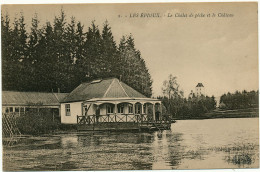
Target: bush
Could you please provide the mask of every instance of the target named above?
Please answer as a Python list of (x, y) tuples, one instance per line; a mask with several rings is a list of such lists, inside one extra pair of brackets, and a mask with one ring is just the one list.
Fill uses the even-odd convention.
[(60, 123), (58, 119), (56, 118), (55, 117), (51, 109), (39, 109), (39, 112), (36, 108), (35, 110), (31, 110), (26, 112), (19, 117), (18, 116), (17, 125), (19, 129), (22, 134), (31, 134), (33, 135), (44, 134), (52, 132), (58, 129), (59, 129)]

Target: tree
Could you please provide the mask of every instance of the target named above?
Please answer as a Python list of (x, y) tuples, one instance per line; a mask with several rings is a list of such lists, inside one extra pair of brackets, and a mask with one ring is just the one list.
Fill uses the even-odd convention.
[(84, 46), (85, 42), (85, 34), (83, 31), (84, 26), (82, 26), (81, 22), (77, 22), (75, 37), (76, 41), (76, 58), (74, 62), (73, 68), (74, 78), (75, 76), (74, 88), (84, 81), (86, 76), (86, 69), (85, 69), (83, 64), (85, 64), (84, 62), (85, 56), (84, 52), (85, 52)]
[(11, 29), (10, 24), (10, 20), (8, 15), (5, 16), (5, 20), (2, 16), (1, 18), (2, 28), (2, 46), (3, 54), (2, 52), (3, 76), (3, 90), (23, 90), (25, 82), (24, 81), (23, 74), (22, 74), (24, 69), (23, 64), (24, 59), (27, 57), (27, 44), (26, 42), (27, 38), (27, 34), (25, 28), (24, 17), (22, 13), (19, 19), (15, 18), (14, 21), (13, 25), (13, 29)]
[(57, 89), (62, 91), (63, 92), (67, 92), (67, 79), (70, 79), (68, 78), (67, 78), (69, 71), (68, 67), (67, 69), (67, 63), (68, 65), (71, 61), (70, 57), (66, 55), (67, 50), (65, 38), (66, 34), (65, 33), (65, 27), (66, 23), (65, 14), (63, 10), (61, 10), (60, 16), (57, 17), (55, 16), (53, 28), (53, 38), (55, 43), (54, 46), (55, 47), (54, 52), (54, 58), (56, 58), (56, 63), (54, 64), (54, 68), (55, 86)]
[(105, 63), (101, 57), (101, 37), (100, 32), (98, 26), (95, 25), (94, 21), (92, 21), (91, 27), (89, 27), (87, 32), (86, 35), (86, 40), (84, 44), (84, 48), (85, 52), (84, 53), (83, 67), (85, 70), (85, 75), (88, 77), (87, 80), (91, 80), (95, 78), (99, 78), (102, 77), (102, 69), (98, 67), (100, 66), (104, 66)]
[(120, 67), (120, 70), (122, 81), (129, 85), (138, 91), (149, 97), (152, 95), (152, 80), (147, 67), (146, 66), (145, 62), (141, 56), (141, 55), (140, 51), (136, 50), (134, 42), (134, 38), (131, 35), (126, 38), (124, 35), (120, 41), (119, 48), (119, 61), (118, 63)]
[(168, 97), (168, 99), (172, 98), (183, 97), (183, 91), (179, 90), (179, 84), (177, 82), (177, 77), (175, 77), (171, 74), (170, 74), (167, 81), (166, 79), (163, 83), (163, 85), (162, 90), (164, 95)]
[(32, 19), (31, 27), (31, 31), (29, 35), (28, 46), (28, 51), (27, 58), (24, 59), (23, 63), (24, 71), (23, 75), (26, 76), (30, 76), (31, 74), (31, 77), (29, 79), (28, 77), (24, 78), (26, 84), (24, 90), (33, 91), (37, 91), (40, 87), (39, 83), (40, 84), (43, 84), (37, 79), (41, 76), (37, 70), (37, 65), (39, 62), (39, 54), (43, 52), (39, 52), (40, 50), (40, 40), (42, 35), (42, 31), (38, 28), (39, 22), (37, 15), (37, 12), (34, 17)]
[(162, 91), (165, 97), (167, 97), (168, 101), (168, 103), (169, 104), (165, 105), (169, 113), (173, 116), (173, 114), (176, 118), (179, 108), (182, 106), (183, 102), (183, 90), (182, 92), (179, 88), (179, 85), (177, 81), (177, 77), (175, 77), (171, 74), (170, 74), (167, 81), (166, 79), (163, 83)]
[(8, 89), (12, 90), (13, 88), (13, 82), (12, 82), (14, 79), (12, 73), (12, 69), (14, 64), (15, 64), (13, 60), (11, 58), (13, 48), (12, 45), (12, 30), (10, 26), (10, 19), (8, 14), (7, 13), (4, 17), (2, 13), (1, 18), (1, 24), (2, 46), (2, 87), (3, 90), (8, 90)]
[(103, 77), (116, 77), (117, 76), (119, 71), (117, 71), (118, 60), (118, 56), (117, 49), (112, 32), (107, 20), (106, 20), (103, 26), (102, 35), (101, 34), (102, 42), (101, 46), (102, 48), (101, 55), (101, 59), (104, 59), (102, 60), (108, 62), (106, 63), (102, 63), (100, 67), (102, 69)]
[(224, 107), (227, 109), (241, 109), (253, 107), (258, 107), (258, 91), (251, 91), (249, 92), (245, 90), (241, 91), (243, 92), (236, 91), (235, 93), (231, 93), (223, 94), (220, 99), (220, 103), (224, 103), (225, 105)]
[(66, 92), (70, 92), (71, 91), (75, 88), (75, 84), (79, 84), (79, 82), (77, 82), (77, 77), (75, 77), (76, 71), (75, 65), (77, 58), (78, 49), (77, 34), (76, 22), (74, 17), (71, 17), (71, 21), (67, 26), (65, 29), (64, 40), (65, 47), (67, 47), (65, 52), (64, 55), (64, 59), (66, 59), (63, 65), (67, 70), (65, 72), (66, 75), (62, 76), (66, 79), (64, 79), (65, 88)]

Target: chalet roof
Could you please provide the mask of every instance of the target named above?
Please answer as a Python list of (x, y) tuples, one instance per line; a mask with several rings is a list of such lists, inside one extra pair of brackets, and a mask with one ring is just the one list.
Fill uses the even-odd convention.
[(204, 87), (202, 83), (198, 83), (196, 87)]
[(66, 102), (83, 101), (96, 98), (146, 98), (145, 96), (140, 93), (124, 83), (120, 81), (116, 78), (110, 78), (112, 79), (98, 80), (86, 83), (83, 83), (76, 88), (68, 95), (64, 98), (62, 102)]
[(11, 106), (19, 106), (34, 105), (39, 104), (45, 106), (59, 106), (61, 101), (68, 93), (53, 93), (35, 92), (27, 92), (9, 91), (2, 91), (2, 105)]

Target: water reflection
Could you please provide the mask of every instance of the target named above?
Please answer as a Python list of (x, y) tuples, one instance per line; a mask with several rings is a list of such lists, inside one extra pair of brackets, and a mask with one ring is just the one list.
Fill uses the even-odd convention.
[[(240, 124), (240, 130), (236, 127), (232, 130), (230, 119), (225, 120), (179, 121), (172, 126), (172, 130), (164, 131), (158, 134), (158, 132), (150, 133), (110, 132), (66, 134), (42, 137), (26, 137), (17, 139), (10, 144), (7, 140), (3, 141), (4, 148), (3, 155), (3, 164), (4, 170), (101, 170), (139, 170), (162, 169), (187, 169), (210, 168), (249, 168), (258, 167), (258, 127), (254, 127), (257, 119), (246, 120), (252, 125), (242, 125), (246, 122), (241, 119), (231, 119), (236, 120), (236, 124)], [(212, 128), (219, 123), (223, 124), (221, 129)], [(228, 133), (222, 133), (225, 126)]]
[(221, 148), (220, 147), (219, 151), (223, 151), (227, 153), (225, 160), (229, 163), (231, 163), (238, 166), (239, 168), (243, 168), (254, 163), (256, 158), (255, 157), (256, 152), (255, 151), (259, 148), (256, 148), (256, 145), (252, 144), (243, 144), (241, 145), (237, 145), (233, 147), (223, 148), (225, 149)]
[(63, 149), (74, 148), (76, 148), (78, 146), (79, 138), (76, 136), (62, 136), (60, 137), (61, 143), (61, 145)]

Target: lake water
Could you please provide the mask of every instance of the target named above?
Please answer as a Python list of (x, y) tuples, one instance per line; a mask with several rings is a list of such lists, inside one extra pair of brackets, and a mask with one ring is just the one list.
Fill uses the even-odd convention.
[(171, 130), (165, 131), (161, 135), (156, 132), (151, 133), (111, 132), (64, 134), (56, 135), (45, 137), (29, 137), (18, 139), (15, 143), (11, 142), (4, 142), (3, 161), (3, 166), (4, 170), (130, 170), (163, 169), (199, 169), (222, 168), (259, 168), (259, 139), (258, 118), (238, 118), (236, 119), (220, 119), (198, 120), (181, 120), (176, 123), (172, 124)]

